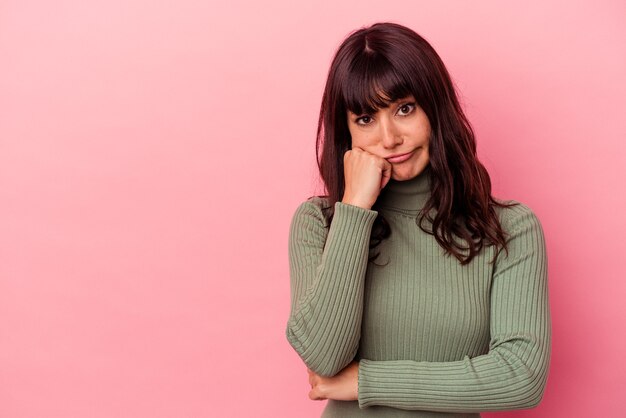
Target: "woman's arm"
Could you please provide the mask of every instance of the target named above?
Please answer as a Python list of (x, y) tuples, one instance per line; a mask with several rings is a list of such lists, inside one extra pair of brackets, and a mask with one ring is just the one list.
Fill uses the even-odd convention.
[(307, 200), (298, 207), (291, 222), (289, 238), (289, 253), (291, 296), (291, 308), (286, 330), (286, 337), (308, 368), (321, 376), (334, 376), (355, 358), (360, 338), (363, 303), (364, 280), (369, 252), (369, 243), (372, 226), (377, 215), (377, 211), (337, 202), (330, 227), (326, 228), (321, 208), (313, 200)]
[(508, 258), (503, 249), (496, 260), (492, 281), (490, 309), (490, 348), (488, 354), (450, 362), (423, 362), (407, 360), (377, 361), (362, 359), (359, 364), (358, 383), (358, 402), (361, 409), (374, 405), (383, 405), (403, 409), (454, 412), (473, 412), (530, 408), (536, 406), (542, 398), (547, 378), (551, 348), (551, 323), (548, 299), (547, 258), (543, 231), (539, 220), (527, 206), (522, 204), (513, 208), (502, 223), (506, 231), (511, 231)]

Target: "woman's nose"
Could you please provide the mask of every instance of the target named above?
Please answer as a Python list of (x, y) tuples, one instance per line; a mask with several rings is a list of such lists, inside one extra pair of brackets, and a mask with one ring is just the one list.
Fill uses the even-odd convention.
[(383, 120), (380, 125), (381, 132), (380, 133), (381, 142), (385, 148), (393, 148), (398, 145), (402, 143), (403, 141), (396, 127), (392, 121), (387, 120)]

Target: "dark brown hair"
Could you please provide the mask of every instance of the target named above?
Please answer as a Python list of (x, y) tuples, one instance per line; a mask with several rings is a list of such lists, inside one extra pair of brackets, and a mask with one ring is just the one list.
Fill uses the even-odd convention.
[[(333, 215), (334, 204), (342, 199), (345, 187), (343, 156), (351, 147), (351, 137), (347, 123), (347, 109), (356, 114), (372, 114), (392, 101), (412, 95), (428, 117), (431, 127), (431, 134), (429, 146), (431, 196), (418, 216), (418, 225), (425, 232), (433, 235), (448, 255), (452, 254), (464, 265), (470, 262), (486, 244), (509, 249), (494, 206), (507, 207), (516, 205), (500, 203), (492, 197), (490, 175), (477, 158), (474, 132), (459, 103), (453, 82), (440, 57), (425, 39), (407, 27), (392, 22), (381, 22), (354, 31), (344, 40), (337, 50), (330, 67), (320, 110), (317, 132), (316, 154), (318, 167), (327, 192), (329, 225)], [(390, 235), (390, 228), (380, 211), (372, 229), (370, 248), (373, 248)], [(424, 217), (431, 223), (431, 231), (423, 228)], [(453, 235), (465, 241), (468, 246), (461, 246)]]

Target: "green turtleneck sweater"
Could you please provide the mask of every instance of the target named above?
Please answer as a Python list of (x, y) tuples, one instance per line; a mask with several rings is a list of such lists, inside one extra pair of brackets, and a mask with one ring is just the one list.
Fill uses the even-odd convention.
[[(535, 407), (542, 398), (547, 378), (551, 346), (551, 323), (548, 297), (546, 249), (542, 225), (530, 208), (522, 203), (512, 208), (495, 208), (504, 230), (510, 236), (508, 254), (502, 249), (494, 264), (489, 263), (495, 252), (494, 246), (485, 247), (468, 265), (462, 266), (455, 257), (446, 255), (433, 236), (422, 231), (416, 223), (418, 213), (430, 195), (429, 166), (416, 177), (406, 181), (389, 180), (371, 210), (336, 201), (333, 220), (328, 224), (320, 209), (329, 202), (323, 197), (312, 197), (300, 204), (293, 215), (289, 235), (289, 254), (291, 293), (291, 307), (285, 336), (308, 368), (323, 376), (333, 376), (354, 360), (358, 360), (358, 401), (328, 400), (322, 417), (480, 417), (480, 412)], [(391, 236), (370, 252), (369, 245), (372, 226), (379, 212), (390, 224)], [(368, 255), (380, 252), (378, 259), (368, 263)]]

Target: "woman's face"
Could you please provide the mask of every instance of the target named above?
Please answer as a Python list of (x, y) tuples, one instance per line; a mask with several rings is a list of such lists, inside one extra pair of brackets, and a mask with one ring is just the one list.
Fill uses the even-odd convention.
[[(422, 172), (429, 162), (429, 140), (431, 132), (430, 124), (427, 116), (417, 104), (413, 96), (408, 96), (395, 102), (391, 102), (388, 107), (379, 109), (374, 115), (357, 115), (349, 111), (347, 113), (348, 125), (352, 140), (352, 148), (357, 147), (387, 160), (392, 166), (392, 178), (401, 181), (413, 178)], [(395, 156), (402, 156), (397, 158), (390, 158)]]

